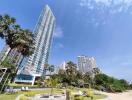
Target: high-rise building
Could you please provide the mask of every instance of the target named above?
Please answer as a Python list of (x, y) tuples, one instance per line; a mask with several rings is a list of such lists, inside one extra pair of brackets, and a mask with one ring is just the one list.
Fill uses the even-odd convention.
[(55, 18), (49, 6), (47, 4), (44, 9), (42, 11), (37, 24), (34, 31), (35, 39), (35, 49), (34, 54), (33, 54), (29, 57), (28, 57), (26, 61), (27, 61), (20, 71), (18, 72), (19, 76), (18, 74), (17, 78), (15, 82), (28, 82), (33, 84), (34, 80), (35, 80), (35, 76), (42, 76), (44, 73), (45, 72), (44, 69), (45, 64), (49, 63), (48, 62), (49, 53), (52, 41), (53, 33), (55, 26)]
[(92, 73), (94, 67), (95, 69), (96, 67), (96, 59), (95, 61), (94, 57), (80, 56), (78, 56), (78, 67), (79, 71), (83, 73), (90, 72)]

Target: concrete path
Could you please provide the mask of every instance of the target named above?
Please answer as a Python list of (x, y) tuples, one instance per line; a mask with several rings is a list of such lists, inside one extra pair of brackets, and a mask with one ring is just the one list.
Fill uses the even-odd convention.
[(132, 91), (127, 91), (129, 92), (117, 93), (108, 93), (102, 92), (102, 94), (104, 94), (108, 96), (108, 98), (104, 99), (100, 99), (103, 100), (132, 100)]
[(48, 98), (43, 98), (43, 96), (39, 94), (38, 95), (34, 95), (36, 96), (30, 100), (66, 100), (66, 96), (64, 95), (57, 95), (51, 96)]
[(24, 95), (25, 94), (21, 94), (17, 96), (15, 100), (19, 100), (20, 97)]

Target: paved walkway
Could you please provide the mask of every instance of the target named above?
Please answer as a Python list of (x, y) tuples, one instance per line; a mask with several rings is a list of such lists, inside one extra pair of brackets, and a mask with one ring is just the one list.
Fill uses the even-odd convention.
[(19, 100), (20, 97), (24, 95), (25, 94), (21, 94), (17, 96), (15, 100)]
[(132, 100), (132, 91), (127, 91), (129, 92), (117, 93), (108, 93), (102, 92), (102, 94), (104, 94), (108, 96), (108, 98), (104, 99), (100, 99), (103, 100)]
[(48, 98), (44, 98), (42, 95), (38, 94), (39, 95), (35, 95), (35, 97), (30, 100), (66, 100), (66, 96), (64, 95), (57, 95), (51, 96)]

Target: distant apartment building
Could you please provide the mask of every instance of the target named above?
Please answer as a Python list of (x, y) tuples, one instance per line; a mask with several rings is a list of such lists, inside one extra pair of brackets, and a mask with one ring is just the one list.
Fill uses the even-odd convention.
[(58, 74), (59, 70), (60, 70), (59, 66), (56, 66), (54, 70), (54, 74)]
[(10, 50), (10, 48), (7, 44), (2, 50), (0, 53), (0, 62), (4, 61), (8, 54)]
[(8, 60), (9, 63), (13, 64), (17, 67), (19, 67), (19, 63), (20, 64), (23, 57), (21, 54), (21, 53), (18, 52), (16, 48), (12, 49), (7, 45), (2, 49), (2, 50), (0, 54), (0, 62), (3, 62), (5, 59)]
[(96, 59), (95, 61), (94, 57), (80, 56), (78, 56), (78, 68), (80, 72), (84, 73), (88, 72), (92, 72), (94, 67), (95, 69), (96, 67)]
[(8, 54), (7, 58), (9, 62), (15, 65), (17, 66), (15, 67), (19, 67), (23, 58), (23, 56), (20, 52), (19, 53), (15, 47), (14, 49), (10, 50), (10, 52)]
[(63, 63), (59, 65), (59, 69), (66, 70), (66, 65), (68, 64), (64, 61)]
[(16, 78), (15, 82), (23, 82), (30, 83), (34, 84), (35, 78), (36, 77), (38, 77), (44, 75), (45, 71), (44, 67), (46, 66), (44, 65), (48, 63), (49, 54), (52, 41), (53, 33), (55, 26), (55, 18), (49, 6), (47, 4), (44, 9), (42, 11), (37, 24), (35, 28), (34, 34), (35, 36), (35, 49), (34, 54), (33, 54), (29, 57), (25, 59), (27, 59), (23, 67), (19, 70), (18, 75)]

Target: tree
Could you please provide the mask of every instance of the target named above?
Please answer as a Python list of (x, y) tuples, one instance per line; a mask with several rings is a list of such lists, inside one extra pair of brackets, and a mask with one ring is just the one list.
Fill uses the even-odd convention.
[(16, 19), (12, 17), (11, 17), (8, 15), (3, 15), (5, 16), (0, 15), (0, 37), (3, 38), (7, 38), (9, 33), (13, 30), (11, 30), (12, 26), (14, 26), (15, 22), (16, 24)]
[(51, 72), (54, 72), (54, 65), (50, 65), (48, 70)]
[(86, 82), (91, 83), (92, 77), (91, 78), (91, 73), (89, 72), (88, 72), (83, 75), (83, 79), (86, 83), (88, 83)]
[(5, 39), (6, 43), (7, 44), (9, 45), (11, 49), (17, 48), (17, 49), (22, 55), (27, 56), (31, 55), (34, 51), (34, 37), (32, 33), (32, 32), (27, 29), (23, 29), (19, 26), (21, 25), (16, 24), (16, 19), (13, 17), (8, 16), (10, 15), (0, 15), (0, 37), (3, 39)]
[(69, 61), (66, 65), (66, 75), (70, 82), (71, 83), (73, 81), (75, 81), (77, 72), (76, 68), (77, 68), (76, 64), (75, 64), (71, 61)]
[(53, 93), (53, 87), (55, 87), (57, 83), (57, 79), (52, 76), (51, 73), (52, 72), (54, 72), (54, 65), (45, 64), (44, 68), (45, 70), (50, 72), (50, 79), (47, 79), (47, 81), (45, 81), (46, 84), (51, 86), (51, 96)]
[(132, 89), (132, 84), (130, 84), (130, 89)]
[(123, 79), (121, 79), (119, 80), (121, 84), (122, 84), (125, 89), (129, 89), (130, 87), (129, 83), (125, 80)]
[(91, 85), (92, 87), (94, 82), (93, 79), (92, 74), (94, 73), (91, 72), (87, 72), (83, 75), (83, 79), (85, 83), (89, 83), (91, 89)]
[(125, 90), (130, 88), (129, 84), (126, 80), (122, 79), (120, 80), (109, 76), (104, 74), (97, 74), (94, 79), (96, 86), (100, 86), (104, 87), (106, 91), (113, 92), (121, 92)]
[(45, 70), (48, 70), (50, 65), (49, 64), (45, 64), (44, 67)]
[(51, 92), (51, 96), (53, 93), (53, 88), (55, 88), (56, 87), (58, 83), (58, 79), (56, 77), (52, 76), (51, 75), (50, 80)]
[[(1, 93), (2, 92), (7, 82), (8, 83), (10, 78), (11, 79), (13, 79), (16, 71), (16, 66), (8, 61), (8, 59), (6, 59), (1, 63), (2, 67), (8, 68), (7, 69), (5, 76), (4, 74), (4, 79), (1, 79), (4, 81), (0, 84), (2, 85), (0, 89)], [(12, 81), (13, 80), (11, 80), (11, 81)]]
[[(26, 56), (31, 56), (29, 55), (33, 54), (34, 50), (34, 37), (31, 31), (27, 29), (23, 29), (19, 26), (21, 25), (16, 24), (16, 19), (13, 17), (8, 16), (10, 15), (0, 15), (0, 37), (5, 40), (7, 45), (10, 45), (8, 46), (12, 49), (10, 50), (15, 49), (23, 55), (23, 59)], [(9, 64), (9, 60), (8, 63), (6, 59), (5, 60), (3, 63), (5, 67), (10, 67), (10, 69), (14, 69), (14, 64), (13, 67), (11, 63)], [(16, 70), (15, 68), (15, 72), (13, 76), (14, 76), (12, 79), (13, 81), (14, 79), (14, 77), (15, 77), (18, 70), (18, 67), (17, 69), (15, 65)], [(7, 65), (11, 65), (9, 66)]]
[[(10, 70), (10, 74), (9, 78), (11, 79), (11, 82), (13, 82), (17, 72), (18, 68), (17, 69), (15, 64), (14, 66), (14, 64), (10, 62), (8, 58), (7, 58), (1, 63), (2, 67), (8, 68)], [(7, 72), (7, 74), (8, 74), (8, 73)]]
[(46, 70), (44, 71), (49, 71), (50, 72), (50, 76), (51, 76), (51, 72), (54, 72), (54, 65), (45, 64), (44, 69)]
[(79, 71), (77, 71), (76, 74), (76, 78), (79, 79), (83, 79), (83, 74)]
[(59, 69), (58, 74), (58, 75), (62, 76), (66, 73), (65, 70), (61, 69)]
[(94, 75), (99, 74), (100, 74), (100, 69), (98, 68), (93, 68), (93, 73)]

